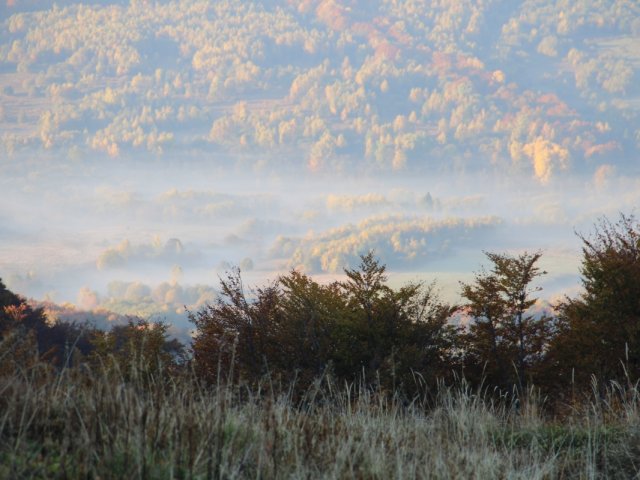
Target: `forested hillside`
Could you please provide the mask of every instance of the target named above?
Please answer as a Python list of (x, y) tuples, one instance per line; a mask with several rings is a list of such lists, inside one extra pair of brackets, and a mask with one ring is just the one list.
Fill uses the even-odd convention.
[(543, 182), (566, 171), (584, 171), (606, 176), (614, 165), (630, 169), (640, 141), (639, 113), (640, 7), (634, 0), (555, 2), (530, 0), (452, 1), (336, 0), (208, 1), (35, 2), (11, 0), (3, 7), (0, 40), (0, 125), (3, 154), (36, 149), (59, 150), (74, 156), (97, 151), (112, 156), (134, 152), (179, 152), (183, 155), (230, 154), (261, 152), (260, 162), (273, 166), (304, 166), (316, 172), (346, 169), (453, 171), (462, 168), (506, 168), (528, 173)]

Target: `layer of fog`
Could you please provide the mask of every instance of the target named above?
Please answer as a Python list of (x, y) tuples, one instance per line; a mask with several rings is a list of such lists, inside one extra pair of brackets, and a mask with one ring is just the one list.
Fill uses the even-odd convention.
[(640, 201), (640, 181), (609, 172), (598, 176), (563, 178), (542, 184), (533, 178), (494, 171), (475, 172), (370, 174), (359, 172), (314, 175), (305, 170), (282, 172), (250, 166), (228, 168), (215, 159), (136, 158), (71, 160), (15, 157), (0, 164), (0, 276), (10, 288), (27, 297), (72, 303), (83, 309), (103, 308), (120, 313), (148, 315), (172, 321), (179, 330), (187, 326), (184, 306), (194, 309), (213, 299), (219, 276), (233, 266), (240, 266), (247, 285), (258, 285), (292, 268), (300, 268), (324, 281), (340, 277), (343, 268), (357, 265), (358, 255), (372, 248), (389, 269), (391, 283), (437, 279), (445, 299), (458, 301), (459, 281), (468, 281), (484, 262), (483, 251), (515, 252), (543, 250), (542, 267), (549, 272), (541, 282), (545, 300), (576, 291), (579, 281), (580, 240), (574, 232), (588, 233), (602, 214), (615, 218), (619, 212), (632, 213)]

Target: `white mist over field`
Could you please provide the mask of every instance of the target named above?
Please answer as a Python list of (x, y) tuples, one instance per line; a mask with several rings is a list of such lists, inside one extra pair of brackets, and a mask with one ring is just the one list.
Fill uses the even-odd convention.
[(483, 251), (517, 252), (543, 250), (542, 267), (549, 272), (542, 282), (546, 299), (574, 290), (578, 281), (580, 242), (573, 230), (589, 234), (592, 224), (600, 215), (616, 216), (618, 211), (632, 211), (640, 196), (639, 182), (614, 175), (602, 184), (576, 177), (543, 185), (499, 172), (431, 176), (427, 173), (412, 175), (373, 175), (361, 173), (305, 175), (301, 172), (212, 168), (207, 161), (173, 161), (162, 158), (138, 162), (134, 159), (77, 162), (59, 159), (48, 163), (26, 159), (5, 165), (0, 186), (5, 200), (0, 207), (0, 263), (7, 286), (31, 298), (73, 303), (86, 310), (102, 306), (118, 312), (166, 318), (185, 328), (182, 306), (198, 307), (214, 298), (218, 277), (234, 266), (239, 266), (248, 285), (260, 285), (295, 267), (326, 281), (340, 277), (343, 268), (357, 265), (358, 255), (373, 249), (389, 269), (391, 282), (437, 279), (445, 299), (458, 301), (458, 281), (467, 280), (483, 264)]

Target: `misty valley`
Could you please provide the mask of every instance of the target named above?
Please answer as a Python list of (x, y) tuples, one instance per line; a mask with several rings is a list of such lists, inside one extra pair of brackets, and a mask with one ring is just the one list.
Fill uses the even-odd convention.
[(637, 478), (640, 474), (640, 220), (640, 4), (635, 0), (55, 0), (0, 0), (0, 479), (443, 478)]

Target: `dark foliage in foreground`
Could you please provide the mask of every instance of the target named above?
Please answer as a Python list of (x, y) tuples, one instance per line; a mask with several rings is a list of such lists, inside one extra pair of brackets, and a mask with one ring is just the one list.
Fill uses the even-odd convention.
[(264, 288), (246, 292), (238, 271), (222, 281), (222, 295), (216, 303), (190, 316), (197, 329), (189, 359), (182, 345), (168, 337), (167, 325), (140, 320), (103, 332), (81, 325), (48, 322), (42, 311), (29, 306), (0, 282), (0, 478), (390, 478), (401, 474), (411, 477), (462, 478), (629, 478), (638, 475), (640, 423), (640, 227), (633, 217), (622, 216), (616, 225), (604, 219), (592, 237), (583, 237), (583, 295), (560, 303), (556, 319), (533, 313), (541, 253), (514, 255), (486, 253), (491, 266), (462, 287), (463, 306), (442, 303), (433, 285), (409, 284), (395, 290), (386, 284), (385, 268), (370, 252), (356, 269), (346, 271), (346, 281), (322, 285), (295, 270)]
[(590, 384), (593, 375), (600, 380), (616, 380), (620, 382), (629, 377), (635, 380), (640, 379), (640, 226), (635, 218), (622, 215), (616, 224), (606, 219), (601, 220), (594, 234), (590, 237), (581, 236), (583, 242), (582, 281), (584, 292), (576, 298), (567, 298), (559, 307), (558, 332), (550, 342), (549, 359), (553, 369), (560, 373), (562, 383), (569, 379), (583, 388)]
[(546, 273), (539, 268), (540, 252), (511, 255), (486, 252), (490, 268), (481, 270), (470, 284), (461, 284), (463, 305), (453, 306), (439, 300), (435, 286), (413, 283), (394, 290), (386, 284), (385, 267), (370, 253), (364, 256), (358, 268), (345, 270), (347, 280), (324, 285), (295, 270), (264, 288), (246, 291), (238, 270), (222, 280), (222, 294), (216, 303), (190, 316), (197, 329), (193, 345), (195, 365), (201, 377), (213, 382), (220, 376), (234, 375), (234, 381), (256, 382), (266, 374), (289, 379), (295, 372), (302, 390), (320, 374), (327, 371), (341, 381), (356, 381), (412, 397), (418, 384), (434, 387), (439, 379), (449, 384), (454, 376), (463, 377), (473, 386), (487, 386), (500, 394), (512, 394), (534, 384), (562, 403), (577, 392), (589, 392), (594, 378), (604, 387), (608, 381), (640, 380), (640, 226), (634, 218), (622, 215), (618, 223), (602, 220), (592, 237), (583, 237), (582, 277), (585, 293), (556, 305), (556, 314), (536, 312), (537, 279)]
[(215, 303), (189, 315), (196, 329), (188, 360), (184, 346), (168, 337), (168, 325), (138, 319), (105, 332), (83, 325), (61, 322), (49, 323), (42, 310), (34, 309), (0, 283), (0, 337), (3, 342), (1, 369), (6, 374), (37, 359), (59, 369), (77, 364), (115, 365), (124, 373), (130, 370), (171, 373), (192, 364), (200, 379), (211, 384), (227, 381), (255, 385), (267, 375), (288, 385), (295, 378), (296, 392), (303, 392), (320, 376), (327, 373), (339, 383), (354, 382), (393, 394), (401, 394), (409, 403), (421, 386), (434, 388), (438, 381), (451, 384), (455, 378), (463, 378), (474, 387), (484, 386), (500, 395), (513, 395), (534, 384), (560, 403), (590, 390), (594, 377), (603, 388), (608, 382), (640, 379), (640, 226), (634, 217), (621, 215), (617, 224), (603, 218), (591, 236), (583, 236), (583, 293), (556, 306), (555, 317), (532, 310), (540, 289), (535, 282), (546, 273), (539, 268), (540, 252), (511, 255), (486, 252), (489, 266), (476, 274), (472, 282), (461, 284), (462, 305), (450, 305), (440, 299), (435, 284), (410, 283), (396, 289), (388, 286), (385, 268), (371, 252), (363, 256), (358, 268), (345, 270), (346, 280), (325, 285), (296, 270), (261, 288), (246, 289), (238, 269), (221, 280), (221, 294)]
[(347, 280), (327, 285), (320, 285), (304, 274), (294, 271), (266, 288), (253, 291), (250, 298), (244, 288), (238, 270), (221, 282), (223, 294), (216, 303), (191, 316), (197, 331), (193, 344), (194, 358), (197, 370), (203, 378), (215, 383), (218, 375), (234, 374), (234, 380), (257, 382), (266, 374), (285, 379), (297, 374), (299, 386), (304, 389), (322, 373), (329, 372), (342, 381), (359, 380), (391, 391), (411, 389), (417, 375), (431, 384), (438, 378), (448, 378), (456, 365), (457, 328), (447, 322), (455, 308), (440, 302), (432, 285), (410, 284), (395, 291), (386, 285), (385, 268), (370, 254), (363, 256), (359, 270), (346, 270)]

